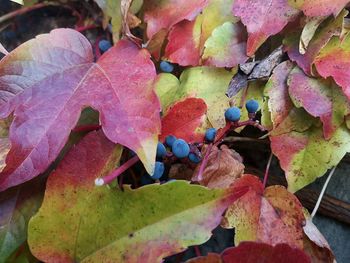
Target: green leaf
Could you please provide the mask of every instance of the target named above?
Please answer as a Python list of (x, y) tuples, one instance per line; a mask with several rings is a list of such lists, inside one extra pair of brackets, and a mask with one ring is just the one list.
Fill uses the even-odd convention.
[(210, 122), (216, 129), (225, 125), (224, 111), (229, 107), (229, 98), (225, 94), (226, 91), (233, 74), (227, 70), (211, 67), (193, 67), (183, 71), (180, 77), (180, 87), (178, 91), (178, 100), (188, 97), (193, 97), (202, 98), (206, 103), (208, 107), (207, 115)]
[(202, 58), (206, 65), (211, 65), (219, 67), (233, 67), (243, 63), (247, 61), (248, 57), (246, 55), (246, 34), (243, 26), (239, 23), (226, 22), (212, 31), (212, 36), (208, 38), (204, 45), (205, 49)]
[(350, 131), (343, 125), (334, 132), (333, 137), (328, 140), (325, 140), (322, 133), (322, 128), (318, 127), (313, 127), (302, 133), (292, 131), (292, 132), (270, 137), (272, 151), (277, 156), (280, 161), (280, 165), (285, 172), (288, 183), (288, 189), (293, 192), (298, 190), (311, 183), (319, 177), (323, 176), (327, 170), (338, 164), (346, 153), (350, 151)]
[(46, 262), (160, 262), (163, 257), (182, 251), (188, 246), (203, 243), (210, 238), (212, 229), (220, 223), (223, 212), (234, 199), (239, 197), (233, 191), (217, 190), (212, 190), (183, 181), (172, 182), (160, 185), (154, 184), (134, 190), (125, 185), (124, 191), (107, 186), (98, 187), (94, 186), (94, 179), (105, 174), (112, 169), (121, 154), (120, 147), (116, 147), (99, 133), (92, 132), (82, 140), (79, 145), (71, 150), (58, 168), (48, 179), (44, 202), (37, 215), (32, 218), (29, 225), (29, 236), (28, 240), (31, 251), (39, 259)]
[(167, 73), (162, 73), (157, 76), (157, 78), (155, 82), (155, 90), (160, 100), (162, 108), (162, 113), (165, 114), (173, 103), (176, 102), (176, 95), (179, 88), (180, 84), (179, 80), (173, 74)]
[[(94, 0), (103, 11), (104, 13), (104, 23), (106, 27), (108, 23), (111, 18), (112, 29), (114, 41), (119, 40), (119, 35), (121, 31), (122, 27), (121, 3), (121, 0)], [(134, 14), (138, 12), (141, 8), (143, 4), (143, 0), (133, 0), (130, 9), (130, 13)]]

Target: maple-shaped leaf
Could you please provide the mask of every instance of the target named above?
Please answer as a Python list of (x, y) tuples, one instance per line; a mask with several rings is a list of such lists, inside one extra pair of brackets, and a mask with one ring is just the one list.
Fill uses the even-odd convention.
[[(244, 166), (242, 157), (238, 153), (231, 149), (229, 149), (226, 145), (222, 145), (219, 150), (218, 146), (213, 146), (208, 156), (208, 159), (202, 175), (202, 180), (198, 183), (209, 188), (219, 188), (226, 189), (242, 175), (244, 171), (245, 166)], [(194, 171), (192, 181), (198, 181), (197, 175), (200, 169), (200, 165), (198, 165)]]
[(43, 172), (56, 157), (65, 144), (71, 130), (75, 125), (83, 108), (90, 106), (100, 112), (100, 121), (103, 130), (107, 137), (114, 142), (122, 144), (136, 152), (150, 174), (153, 169), (156, 150), (157, 138), (160, 131), (159, 101), (153, 89), (153, 80), (156, 75), (155, 68), (146, 50), (141, 50), (134, 44), (126, 40), (120, 41), (100, 58), (97, 63), (93, 63), (93, 55), (90, 43), (82, 34), (70, 29), (57, 29), (48, 34), (40, 35), (36, 38), (21, 45), (7, 56), (0, 63), (0, 117), (4, 118), (13, 112), (15, 117), (10, 128), (11, 149), (6, 160), (7, 165), (0, 175), (0, 190), (19, 184), (32, 178)]
[(349, 12), (345, 10), (339, 14), (336, 18), (330, 17), (323, 22), (318, 28), (316, 32), (313, 37), (309, 43), (305, 53), (301, 54), (299, 50), (299, 42), (301, 35), (301, 30), (294, 30), (294, 32), (288, 33), (286, 37), (283, 42), (285, 49), (288, 53), (289, 58), (297, 63), (299, 67), (303, 69), (306, 74), (311, 75), (313, 74), (312, 70), (312, 66), (315, 59), (321, 50), (328, 42), (333, 36), (340, 36), (342, 31), (344, 18)]
[(45, 184), (45, 178), (39, 177), (34, 180), (0, 193), (0, 261), (5, 262), (7, 258), (25, 242), (27, 238), (27, 228), (29, 219), (37, 212), (41, 204), (43, 196)]
[(241, 24), (239, 23), (225, 22), (224, 24), (216, 28), (212, 33), (211, 37), (208, 38), (204, 45), (204, 52), (202, 58), (205, 65), (211, 65), (219, 67), (233, 67), (239, 64), (246, 62), (248, 58), (246, 55), (246, 34)]
[(318, 72), (322, 77), (326, 78), (331, 76), (339, 86), (341, 86), (345, 95), (350, 99), (350, 76), (348, 73), (348, 71), (350, 64), (349, 60), (350, 56), (350, 36), (349, 34), (342, 40), (337, 37), (333, 37), (328, 43), (321, 51), (316, 58), (314, 62)]
[(280, 243), (286, 243), (292, 247), (303, 248), (303, 231), (304, 217), (301, 204), (295, 196), (282, 186), (271, 186), (265, 189), (257, 176), (249, 175), (245, 175), (233, 183), (232, 190), (240, 188), (244, 185), (248, 186), (249, 190), (228, 208), (224, 216), (223, 226), (227, 228), (231, 228), (235, 227), (235, 244), (237, 245), (243, 241), (256, 241), (266, 243), (270, 245), (276, 245)]
[(160, 140), (164, 141), (167, 135), (173, 135), (177, 137), (185, 140), (189, 143), (199, 142), (203, 141), (204, 137), (205, 130), (207, 127), (206, 118), (207, 106), (204, 100), (196, 98), (188, 98), (184, 100), (179, 102), (178, 102), (172, 106), (162, 120), (162, 126)]
[(213, 127), (218, 128), (223, 127), (225, 124), (224, 112), (229, 106), (229, 98), (225, 94), (226, 91), (233, 74), (225, 69), (210, 67), (192, 67), (183, 71), (180, 77), (180, 86), (177, 93), (177, 101), (189, 97), (194, 97), (203, 99), (208, 107), (207, 114), (209, 121)]
[(114, 168), (121, 155), (121, 146), (116, 146), (105, 138), (101, 132), (91, 132), (74, 148), (68, 153), (58, 167), (48, 178), (44, 200), (39, 212), (29, 221), (28, 242), (33, 255), (44, 262), (159, 262), (165, 257), (183, 250), (188, 246), (203, 243), (209, 239), (212, 231), (220, 222), (224, 210), (246, 190), (242, 188), (233, 190), (212, 190), (196, 185), (191, 185), (185, 181), (177, 181), (164, 184), (153, 184), (133, 190), (128, 186), (124, 186), (124, 191), (109, 186), (96, 187), (93, 183), (95, 178), (102, 176)]
[[(205, 43), (211, 36), (215, 28), (218, 28), (226, 22), (236, 23), (238, 19), (233, 16), (231, 11), (233, 3), (233, 0), (208, 0), (209, 4), (204, 8), (201, 14), (197, 16), (195, 20), (191, 21), (185, 20), (175, 25), (170, 32), (168, 38), (168, 43), (166, 47), (164, 57), (172, 62), (185, 66), (191, 65), (196, 66), (202, 64), (201, 59), (203, 52)], [(217, 49), (212, 49), (210, 55), (213, 56), (219, 56), (223, 60), (223, 52), (227, 55), (234, 53), (235, 56), (227, 58), (230, 62), (227, 66), (231, 67), (236, 66), (245, 54), (245, 43), (241, 40), (245, 39), (245, 34), (241, 32), (243, 26), (234, 24), (233, 28), (225, 28), (225, 30), (220, 30), (216, 34), (215, 42), (217, 42), (219, 38), (224, 38), (226, 43), (235, 48), (232, 52), (227, 46), (225, 50)], [(207, 61), (206, 65), (215, 65), (215, 61)], [(244, 45), (244, 49), (240, 47)], [(238, 55), (238, 59), (234, 57)]]
[(349, 2), (349, 0), (296, 0), (288, 0), (288, 3), (295, 8), (302, 10), (305, 15), (308, 16), (312, 17), (321, 16), (327, 16), (332, 15), (337, 16), (340, 12)]
[(221, 255), (213, 253), (209, 253), (208, 256), (199, 257), (186, 261), (186, 263), (255, 263), (259, 262), (274, 263), (310, 263), (312, 262), (308, 256), (302, 250), (297, 248), (293, 248), (286, 244), (277, 244), (275, 247), (265, 243), (255, 242), (242, 242), (238, 247), (232, 247), (228, 248), (221, 253)]
[(192, 21), (202, 10), (208, 3), (208, 0), (194, 0), (190, 1), (184, 0), (149, 0), (144, 3), (144, 20), (147, 24), (147, 36), (149, 40), (158, 32), (162, 29), (170, 29), (174, 25), (183, 20), (188, 20)]
[[(113, 37), (115, 41), (118, 41), (120, 37), (120, 33), (122, 29), (122, 23), (121, 2), (123, 0), (94, 0), (103, 11), (104, 15), (104, 19), (103, 23), (104, 27), (107, 27), (109, 23), (109, 20), (111, 20), (112, 29)], [(138, 12), (141, 8), (143, 3), (143, 0), (133, 0), (130, 9), (130, 14), (134, 14)]]
[(350, 131), (343, 125), (337, 129), (329, 140), (324, 139), (322, 128), (318, 127), (312, 127), (306, 131), (302, 132), (296, 132), (294, 131), (270, 137), (271, 143), (271, 148), (273, 152), (278, 158), (281, 166), (285, 173), (288, 184), (288, 190), (294, 192), (311, 183), (319, 177), (323, 176), (327, 170), (338, 164), (345, 154), (350, 151)]
[(302, 107), (311, 115), (315, 117), (319, 117), (323, 124), (323, 131), (325, 139), (330, 139), (334, 133), (345, 121), (345, 116), (350, 113), (350, 104), (347, 98), (343, 94), (341, 88), (336, 85), (333, 81), (313, 78), (306, 76), (300, 68), (296, 67), (290, 72), (288, 81), (289, 89), (289, 94), (294, 103), (298, 107)]
[(280, 32), (287, 24), (289, 22), (295, 19), (300, 11), (288, 5), (287, 1), (275, 0), (235, 0), (233, 8), (233, 14), (241, 18), (242, 23), (247, 27), (248, 34), (247, 49), (247, 56), (253, 56), (256, 50), (264, 43), (267, 38)]
[(162, 108), (162, 114), (166, 114), (169, 109), (171, 105), (175, 103), (177, 99), (177, 94), (180, 84), (179, 80), (178, 79), (175, 75), (168, 73), (159, 73), (155, 81), (155, 90), (160, 100)]

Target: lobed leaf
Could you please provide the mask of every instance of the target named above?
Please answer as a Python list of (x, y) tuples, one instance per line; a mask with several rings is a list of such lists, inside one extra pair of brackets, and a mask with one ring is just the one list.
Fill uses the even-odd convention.
[(36, 38), (23, 44), (8, 55), (0, 63), (0, 117), (3, 118), (14, 112), (15, 117), (10, 128), (11, 149), (6, 160), (7, 165), (0, 175), (0, 191), (19, 184), (32, 178), (43, 172), (56, 157), (67, 141), (70, 131), (75, 125), (83, 108), (90, 106), (100, 112), (100, 121), (103, 130), (109, 139), (116, 143), (120, 143), (136, 152), (148, 171), (152, 172), (155, 158), (157, 139), (160, 129), (159, 103), (153, 88), (153, 80), (156, 75), (154, 66), (146, 50), (141, 50), (131, 42), (124, 40), (119, 42), (101, 57), (97, 63), (93, 63), (93, 56), (91, 47), (87, 39), (79, 33), (70, 29), (57, 29), (48, 34), (40, 35)]
[(125, 185), (124, 191), (108, 186), (96, 187), (93, 183), (94, 179), (108, 173), (115, 165), (121, 155), (121, 147), (111, 143), (99, 132), (93, 132), (88, 135), (74, 148), (68, 153), (57, 169), (49, 177), (43, 204), (36, 216), (32, 218), (29, 224), (29, 235), (28, 240), (31, 251), (41, 261), (78, 262), (159, 262), (166, 256), (183, 250), (188, 246), (202, 243), (209, 239), (211, 232), (220, 222), (224, 210), (243, 193), (241, 188), (236, 191), (212, 190), (183, 181), (172, 182), (160, 185), (154, 184), (134, 190)]
[(242, 23), (247, 27), (248, 34), (247, 49), (247, 56), (253, 56), (256, 50), (264, 43), (267, 38), (280, 32), (287, 24), (289, 22), (295, 19), (299, 13), (299, 11), (288, 5), (287, 1), (275, 0), (236, 0), (233, 7), (233, 14), (241, 18)]

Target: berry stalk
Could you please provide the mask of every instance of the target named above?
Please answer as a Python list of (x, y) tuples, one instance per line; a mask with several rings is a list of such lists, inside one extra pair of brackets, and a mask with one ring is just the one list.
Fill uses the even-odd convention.
[(120, 175), (135, 164), (139, 161), (139, 160), (138, 156), (134, 156), (126, 162), (111, 173), (108, 175), (102, 178), (96, 178), (95, 180), (95, 184), (96, 186), (100, 186), (111, 183), (112, 182)]

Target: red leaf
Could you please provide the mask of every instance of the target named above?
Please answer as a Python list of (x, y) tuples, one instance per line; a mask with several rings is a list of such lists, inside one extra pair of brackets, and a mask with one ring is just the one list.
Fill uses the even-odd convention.
[(296, 197), (281, 186), (273, 186), (269, 187), (264, 190), (261, 181), (255, 176), (249, 175), (245, 175), (234, 182), (232, 188), (234, 192), (246, 186), (250, 189), (227, 209), (224, 217), (223, 226), (227, 228), (231, 228), (235, 227), (235, 244), (245, 241), (257, 241), (266, 243), (272, 245), (276, 245), (280, 243), (286, 243), (293, 247), (303, 248), (303, 231), (302, 227), (304, 222), (304, 217), (301, 204)]
[(199, 257), (188, 260), (186, 263), (282, 263), (310, 263), (311, 261), (309, 257), (302, 250), (288, 246), (287, 244), (278, 244), (274, 247), (264, 243), (250, 242), (242, 242), (239, 246), (235, 247), (227, 248), (221, 255), (213, 253), (209, 253), (208, 256)]
[[(201, 28), (197, 25), (201, 26), (201, 21), (199, 24), (196, 20), (192, 21), (184, 20), (173, 27), (168, 36), (168, 44), (166, 47), (164, 56), (172, 62), (185, 66), (191, 65), (192, 66), (197, 66), (199, 63), (201, 53), (200, 38), (200, 34)], [(196, 34), (197, 29), (199, 32)]]
[(208, 3), (208, 0), (190, 0), (192, 1), (184, 0), (148, 0), (145, 4), (145, 12), (144, 19), (147, 24), (147, 37), (150, 39), (159, 31), (164, 28), (169, 29), (174, 25), (179, 22), (186, 19), (189, 20), (194, 20), (194, 19)]
[(207, 108), (206, 104), (203, 99), (193, 98), (188, 98), (185, 100), (177, 103), (171, 108), (169, 110), (166, 116), (162, 120), (162, 130), (160, 138), (161, 141), (164, 141), (166, 136), (173, 135), (177, 137), (185, 140), (189, 143), (203, 141), (204, 133), (199, 129), (206, 122), (206, 114)]
[(250, 56), (254, 55), (255, 51), (263, 44), (268, 37), (278, 33), (286, 26), (288, 22), (293, 20), (300, 12), (288, 5), (287, 1), (283, 0), (235, 0), (233, 10), (234, 15), (240, 17), (242, 22), (247, 28), (248, 34), (247, 51), (247, 55)]
[(350, 77), (349, 72), (350, 60), (350, 50), (349, 46), (350, 42), (350, 38), (348, 34), (347, 37), (342, 41), (338, 38), (334, 37), (321, 51), (317, 58), (315, 60), (315, 65), (320, 75), (325, 78), (329, 77), (333, 77), (337, 84), (341, 86), (345, 95), (350, 99)]
[(0, 64), (0, 117), (3, 118), (14, 112), (15, 117), (10, 128), (10, 138), (12, 147), (7, 157), (5, 169), (1, 172), (0, 190), (19, 184), (32, 178), (43, 172), (57, 156), (66, 142), (71, 130), (75, 125), (83, 108), (89, 106), (99, 111), (102, 128), (107, 137), (114, 142), (121, 144), (135, 151), (143, 162), (148, 172), (152, 171), (155, 157), (157, 138), (160, 129), (159, 102), (153, 90), (152, 82), (156, 74), (154, 66), (146, 50), (141, 50), (131, 42), (121, 41), (102, 56), (97, 63), (93, 63), (93, 56), (91, 46), (87, 39), (79, 33), (70, 29), (57, 29), (48, 34), (41, 35), (36, 38), (25, 43), (16, 49), (3, 59)]
[(274, 247), (267, 244), (262, 243), (248, 242), (243, 242), (237, 247), (227, 249), (223, 252), (221, 256), (224, 263), (257, 263), (261, 262), (276, 263), (310, 263), (311, 261), (309, 257), (301, 250), (296, 248), (293, 248), (286, 244), (278, 244)]

